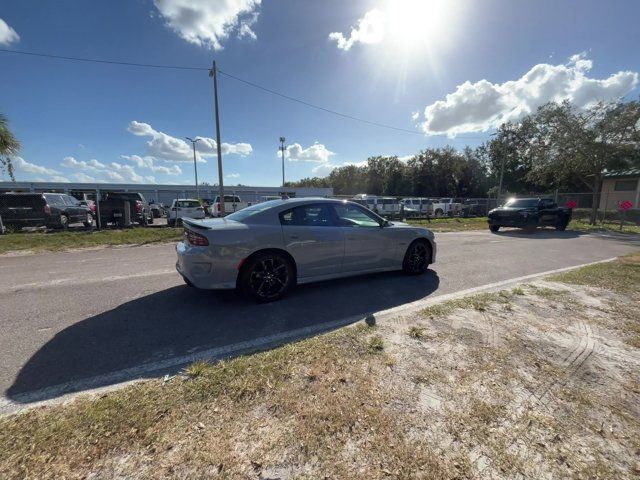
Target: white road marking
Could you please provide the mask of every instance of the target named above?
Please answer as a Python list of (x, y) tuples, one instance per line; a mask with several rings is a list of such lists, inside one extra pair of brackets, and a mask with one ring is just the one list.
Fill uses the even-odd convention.
[(142, 273), (135, 273), (123, 275), (117, 275), (104, 277), (76, 278), (65, 278), (52, 280), (43, 282), (39, 282), (17, 285), (8, 288), (5, 292), (12, 293), (28, 290), (34, 290), (63, 285), (65, 286), (82, 285), (94, 283), (100, 283), (153, 276), (158, 276), (171, 274), (175, 274), (176, 270), (172, 268), (151, 271)]
[(483, 285), (449, 294), (444, 294), (363, 316), (359, 315), (325, 323), (224, 346), (209, 349), (196, 353), (144, 364), (138, 366), (80, 380), (65, 383), (17, 395), (12, 399), (0, 396), (0, 414), (5, 414), (26, 408), (60, 402), (80, 394), (95, 394), (99, 392), (117, 388), (144, 379), (145, 375), (161, 371), (174, 370), (178, 367), (200, 360), (216, 360), (267, 349), (351, 324), (371, 317), (377, 321), (386, 320), (390, 317), (417, 311), (433, 304), (481, 292), (497, 290), (526, 281), (568, 271), (587, 266), (614, 261), (616, 257), (604, 260), (546, 271)]

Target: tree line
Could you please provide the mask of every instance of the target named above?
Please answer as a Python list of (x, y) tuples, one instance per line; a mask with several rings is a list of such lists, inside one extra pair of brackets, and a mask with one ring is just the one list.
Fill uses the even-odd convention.
[(592, 192), (594, 212), (605, 171), (640, 167), (640, 100), (626, 101), (602, 102), (585, 109), (579, 109), (568, 101), (560, 103), (550, 102), (519, 121), (503, 123), (490, 140), (475, 148), (466, 147), (461, 151), (451, 147), (424, 149), (405, 162), (399, 160), (397, 156), (377, 156), (368, 158), (364, 166), (349, 165), (336, 168), (326, 177), (305, 178), (297, 182), (290, 182), (288, 186), (332, 187), (337, 195), (349, 195), (360, 193), (396, 196), (447, 197), (483, 197), (495, 195), (501, 182), (503, 192), (522, 194), (560, 190), (575, 192)]

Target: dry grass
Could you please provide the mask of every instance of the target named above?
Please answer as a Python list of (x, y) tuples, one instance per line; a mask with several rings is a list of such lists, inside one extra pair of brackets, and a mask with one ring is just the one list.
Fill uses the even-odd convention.
[[(638, 292), (630, 293), (625, 282), (616, 280), (602, 288), (599, 272), (569, 278), (594, 283), (572, 286), (543, 282), (497, 293), (478, 295), (431, 307), (417, 317), (348, 328), (269, 351), (213, 364), (198, 362), (170, 380), (147, 381), (94, 398), (82, 397), (68, 404), (32, 410), (0, 419), (0, 478), (347, 478), (427, 478), (630, 478), (640, 474), (637, 456), (640, 446), (640, 366)], [(619, 279), (634, 278), (638, 261), (633, 256), (617, 263)]]

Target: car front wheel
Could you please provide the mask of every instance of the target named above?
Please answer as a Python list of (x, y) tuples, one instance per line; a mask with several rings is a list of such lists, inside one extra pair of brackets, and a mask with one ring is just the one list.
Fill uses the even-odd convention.
[(429, 244), (423, 240), (416, 240), (410, 245), (405, 254), (402, 270), (409, 275), (416, 275), (424, 273), (428, 268), (431, 257), (431, 250)]
[(253, 300), (264, 303), (279, 300), (287, 293), (294, 283), (294, 269), (288, 258), (276, 252), (266, 252), (249, 259), (242, 270), (240, 280), (240, 286), (244, 294)]
[(491, 232), (495, 232), (494, 233), (499, 231), (500, 227), (499, 225), (489, 225), (489, 228)]
[(84, 226), (88, 229), (94, 228), (93, 227), (94, 223), (94, 219), (92, 215), (93, 214), (88, 213), (84, 222)]

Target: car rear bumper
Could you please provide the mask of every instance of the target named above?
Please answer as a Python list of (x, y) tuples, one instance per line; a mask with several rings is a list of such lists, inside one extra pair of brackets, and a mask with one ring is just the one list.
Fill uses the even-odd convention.
[(238, 270), (231, 267), (228, 263), (220, 262), (216, 262), (210, 251), (207, 247), (196, 247), (189, 245), (184, 242), (179, 242), (176, 246), (177, 259), (176, 266), (178, 273), (189, 280), (195, 287), (203, 289), (235, 289)]

